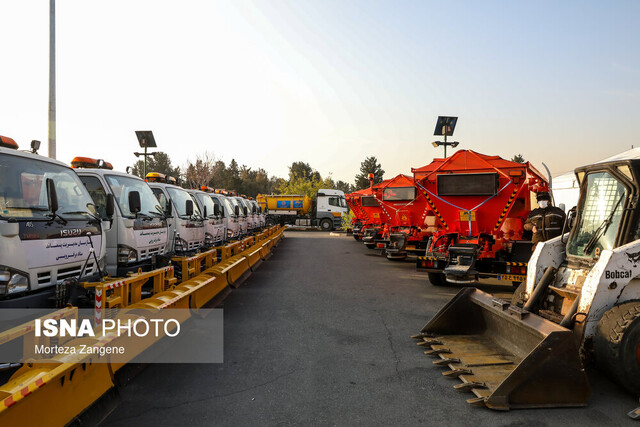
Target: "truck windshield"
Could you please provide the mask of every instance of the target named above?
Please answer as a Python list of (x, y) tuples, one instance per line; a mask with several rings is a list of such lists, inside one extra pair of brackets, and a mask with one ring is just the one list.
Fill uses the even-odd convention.
[(221, 201), (222, 201), (226, 216), (227, 215), (233, 217), (235, 217), (234, 207), (235, 205), (226, 197), (221, 197)]
[(416, 196), (416, 187), (392, 187), (384, 189), (383, 194), (383, 200), (386, 201), (414, 200)]
[(53, 163), (38, 160), (23, 158), (19, 156), (0, 155), (0, 216), (4, 218), (25, 218), (29, 219), (50, 218), (45, 180), (50, 177), (55, 185), (58, 202), (58, 213), (66, 218), (76, 216), (88, 218), (90, 214), (88, 206), (93, 206), (91, 197), (75, 172), (67, 167)]
[(130, 210), (129, 201), (129, 194), (134, 191), (138, 192), (140, 197), (141, 207), (140, 213), (146, 215), (157, 216), (161, 216), (161, 208), (156, 197), (146, 182), (140, 179), (126, 176), (112, 175), (107, 175), (106, 178), (108, 184), (124, 217), (135, 217), (135, 214)]
[(215, 217), (214, 212), (214, 203), (212, 198), (208, 194), (204, 193), (196, 193), (196, 196), (200, 202), (206, 210), (207, 214), (207, 218), (213, 218)]
[(567, 249), (567, 254), (582, 257), (592, 257), (597, 258), (602, 250), (614, 249), (615, 240), (623, 211), (627, 192), (623, 185), (607, 172), (590, 173), (586, 178), (586, 188), (579, 203), (577, 222), (568, 242)]
[[(167, 190), (171, 199), (173, 203), (176, 208), (177, 212), (180, 217), (187, 217), (186, 208), (186, 201), (189, 200), (193, 201), (190, 194), (183, 189), (179, 188), (168, 187)], [(193, 203), (194, 214), (201, 216), (199, 209), (196, 203)]]

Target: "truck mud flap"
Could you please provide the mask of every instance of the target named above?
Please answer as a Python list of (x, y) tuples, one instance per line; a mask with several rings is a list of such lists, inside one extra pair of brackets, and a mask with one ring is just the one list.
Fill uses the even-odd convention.
[(580, 359), (577, 345), (573, 332), (554, 323), (474, 288), (464, 288), (444, 307), (433, 318), (414, 339), (419, 340), (418, 345), (425, 349), (425, 354), (438, 358), (433, 364), (449, 369), (442, 374), (462, 381), (453, 387), (459, 390), (473, 393), (476, 397), (466, 400), (471, 404), (502, 410), (522, 408), (573, 407), (586, 405), (590, 392), (590, 387)]

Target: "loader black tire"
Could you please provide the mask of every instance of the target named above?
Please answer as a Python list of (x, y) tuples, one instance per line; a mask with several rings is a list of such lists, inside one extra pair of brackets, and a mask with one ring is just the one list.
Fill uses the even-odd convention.
[(526, 281), (522, 281), (516, 289), (512, 297), (511, 301), (511, 305), (514, 306), (523, 307), (525, 302), (524, 297), (524, 296), (526, 289)]
[(640, 394), (640, 300), (635, 300), (616, 305), (605, 313), (598, 324), (594, 339), (594, 348), (596, 360), (600, 368), (610, 373), (619, 384), (636, 395)]
[(447, 286), (448, 283), (447, 283), (445, 275), (442, 273), (433, 273), (429, 272), (428, 274), (428, 278), (430, 283), (435, 286)]

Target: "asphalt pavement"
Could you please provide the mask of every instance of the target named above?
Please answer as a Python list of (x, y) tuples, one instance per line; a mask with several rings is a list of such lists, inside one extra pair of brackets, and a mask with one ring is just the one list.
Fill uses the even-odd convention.
[[(429, 285), (425, 274), (417, 272), (413, 263), (389, 261), (350, 237), (313, 232), (288, 232), (274, 253), (239, 289), (233, 291), (224, 303), (224, 364), (204, 364), (149, 365), (119, 391), (119, 404), (103, 424), (147, 426), (178, 425), (400, 425), (474, 425), (479, 426), (634, 425), (625, 413), (638, 406), (638, 401), (594, 369), (588, 370), (593, 392), (587, 408), (518, 410), (498, 412), (469, 405), (464, 401), (474, 395), (452, 389), (459, 381), (441, 376), (443, 370), (434, 366), (411, 338), (460, 288)], [(513, 288), (490, 286), (483, 290), (507, 297)]]

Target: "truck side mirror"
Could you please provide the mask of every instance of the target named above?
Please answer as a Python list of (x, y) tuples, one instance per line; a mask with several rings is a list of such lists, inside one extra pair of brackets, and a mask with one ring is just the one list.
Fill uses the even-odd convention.
[(58, 208), (59, 208), (57, 194), (54, 182), (51, 178), (46, 178), (46, 189), (47, 193), (48, 205), (49, 210), (53, 213), (57, 212)]
[(207, 212), (207, 207), (205, 206), (203, 206), (203, 218), (207, 219), (206, 218), (208, 217)]
[(133, 213), (136, 214), (140, 212), (141, 210), (141, 204), (140, 195), (138, 191), (131, 191), (128, 195), (129, 210)]
[(216, 204), (214, 206), (214, 214), (215, 216), (219, 216), (220, 214), (220, 206)]
[(185, 205), (186, 215), (188, 216), (192, 216), (194, 211), (193, 202), (192, 200), (187, 200)]
[(234, 209), (235, 216), (239, 216), (240, 213), (239, 206), (235, 206)]
[(246, 206), (245, 208), (244, 206), (243, 211), (244, 216), (247, 216), (248, 212), (248, 210)]
[(107, 218), (111, 219), (113, 217), (115, 210), (115, 199), (113, 194), (109, 194), (107, 195), (106, 204), (106, 214)]
[(171, 217), (172, 215), (172, 203), (169, 201), (167, 204), (166, 211), (166, 215), (167, 217)]

